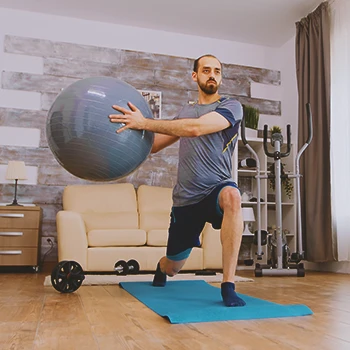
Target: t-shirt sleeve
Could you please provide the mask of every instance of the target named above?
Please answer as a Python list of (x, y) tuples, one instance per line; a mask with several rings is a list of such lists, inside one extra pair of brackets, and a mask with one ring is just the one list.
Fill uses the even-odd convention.
[(182, 106), (182, 107), (176, 116), (171, 119), (174, 120), (181, 119), (182, 115), (183, 115), (185, 110), (187, 106), (186, 105)]
[(215, 112), (216, 112), (220, 114), (224, 117), (230, 122), (231, 126), (235, 126), (236, 124), (242, 120), (243, 114), (243, 109), (241, 104), (238, 100), (231, 98), (227, 98), (223, 100), (222, 100), (220, 104), (216, 107)]
[(229, 145), (235, 145), (234, 141), (238, 135), (240, 125), (243, 115), (243, 108), (240, 102), (235, 99), (228, 98), (222, 101), (214, 111), (218, 113), (224, 117), (230, 122), (231, 126), (222, 131), (223, 139), (224, 143), (223, 152), (224, 152), (228, 149)]

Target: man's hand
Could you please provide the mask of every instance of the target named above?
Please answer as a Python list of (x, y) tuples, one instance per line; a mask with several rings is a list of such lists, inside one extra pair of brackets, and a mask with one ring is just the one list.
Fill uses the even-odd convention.
[(115, 114), (109, 115), (110, 121), (114, 123), (122, 123), (125, 125), (118, 129), (117, 134), (127, 129), (145, 130), (146, 119), (138, 108), (130, 102), (127, 103), (130, 108), (130, 110), (117, 105), (113, 105), (112, 108), (122, 113), (123, 114)]

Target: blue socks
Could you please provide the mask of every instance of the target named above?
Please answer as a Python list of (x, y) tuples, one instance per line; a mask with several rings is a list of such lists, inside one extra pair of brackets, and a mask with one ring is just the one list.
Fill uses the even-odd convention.
[(231, 307), (242, 306), (246, 305), (245, 301), (238, 297), (235, 291), (235, 284), (231, 282), (225, 282), (221, 284), (221, 293), (225, 306)]
[(158, 262), (156, 271), (154, 277), (153, 282), (153, 286), (160, 287), (164, 287), (166, 283), (167, 278), (166, 274), (162, 273), (161, 269), (160, 268), (160, 263)]

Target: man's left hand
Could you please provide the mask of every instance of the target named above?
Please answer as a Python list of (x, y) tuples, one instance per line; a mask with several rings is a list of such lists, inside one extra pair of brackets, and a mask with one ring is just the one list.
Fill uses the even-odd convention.
[(122, 113), (123, 114), (115, 114), (109, 115), (110, 121), (114, 123), (122, 123), (125, 125), (118, 129), (117, 134), (127, 129), (144, 130), (145, 126), (146, 119), (138, 108), (130, 102), (127, 103), (130, 108), (130, 110), (117, 105), (113, 105), (112, 108)]

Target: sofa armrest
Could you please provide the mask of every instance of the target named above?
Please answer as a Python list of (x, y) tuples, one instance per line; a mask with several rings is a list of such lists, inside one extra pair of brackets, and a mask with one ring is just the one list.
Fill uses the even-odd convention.
[(216, 230), (212, 228), (211, 224), (207, 223), (204, 228), (202, 232), (202, 237), (203, 259), (203, 269), (222, 269), (222, 248), (220, 236), (220, 230)]
[(81, 265), (84, 270), (87, 269), (87, 252), (88, 244), (85, 226), (82, 216), (78, 213), (70, 211), (58, 211), (56, 218), (57, 231), (58, 253), (58, 257), (59, 261), (66, 260), (73, 260), (77, 262)]

